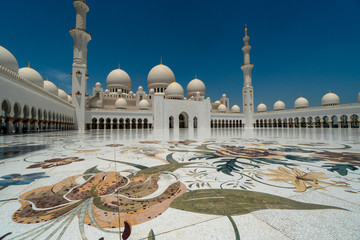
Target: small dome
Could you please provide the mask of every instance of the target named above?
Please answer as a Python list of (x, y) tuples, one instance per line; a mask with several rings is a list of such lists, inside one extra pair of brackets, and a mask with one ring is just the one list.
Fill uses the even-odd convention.
[(187, 86), (187, 96), (190, 97), (195, 95), (197, 91), (198, 92), (199, 92), (201, 96), (205, 96), (206, 90), (205, 84), (200, 80), (196, 78), (192, 80), (191, 80)]
[(130, 90), (129, 95), (133, 95), (133, 91), (131, 91)]
[(101, 88), (102, 86), (100, 82), (97, 82), (95, 85), (96, 88)]
[(72, 97), (73, 96), (69, 95), (66, 97), (68, 98), (68, 102), (71, 103), (72, 103)]
[(147, 82), (148, 80), (148, 87), (149, 89), (155, 87), (160, 86), (158, 85), (165, 87), (175, 81), (175, 77), (174, 74), (170, 68), (165, 65), (161, 64), (156, 66), (151, 69), (148, 75)]
[(258, 105), (257, 108), (257, 112), (267, 112), (267, 106), (264, 104), (262, 103)]
[(57, 96), (58, 96), (58, 90), (56, 86), (54, 85), (56, 84), (54, 84), (48, 80), (44, 80), (46, 81), (43, 81), (44, 87), (44, 89), (53, 94)]
[(224, 104), (220, 104), (218, 107), (218, 110), (221, 112), (226, 112), (227, 110), (226, 106)]
[(19, 68), (18, 74), (19, 72), (19, 76), (41, 87), (44, 87), (44, 82), (42, 76), (35, 70), (29, 67), (25, 67), (20, 69)]
[(285, 109), (285, 103), (279, 100), (274, 104), (274, 111), (286, 110)]
[(213, 103), (215, 104), (220, 104), (222, 103), (218, 100)]
[(126, 72), (121, 69), (116, 69), (109, 73), (109, 74), (106, 81), (107, 83), (107, 88), (114, 87), (118, 87), (123, 88), (129, 90), (131, 89), (131, 80), (129, 76)]
[(19, 68), (18, 62), (17, 62), (16, 58), (12, 55), (13, 54), (6, 49), (4, 47), (0, 46), (0, 66), (2, 66), (14, 72), (18, 72)]
[(106, 89), (104, 93), (107, 95), (110, 93), (108, 89)]
[(122, 94), (122, 89), (118, 89), (117, 92), (118, 94)]
[(58, 89), (58, 94), (59, 98), (63, 99), (64, 101), (68, 101), (68, 97), (66, 93), (66, 92), (61, 89)]
[(124, 98), (120, 98), (118, 99), (117, 99), (115, 103), (115, 107), (118, 109), (125, 109), (127, 106), (127, 102)]
[(152, 87), (149, 91), (149, 94), (154, 94), (154, 89)]
[(140, 101), (139, 104), (139, 109), (144, 110), (149, 109), (150, 104), (149, 103), (146, 99), (144, 99)]
[(143, 87), (141, 86), (139, 86), (138, 89), (138, 91), (143, 91)]
[(335, 94), (330, 92), (323, 96), (323, 97), (321, 101), (322, 106), (329, 106), (338, 105), (340, 104), (340, 100), (338, 96)]
[(233, 105), (233, 108), (232, 106), (231, 111), (236, 113), (240, 113), (240, 107), (237, 105)]
[(303, 97), (299, 97), (295, 102), (294, 104), (295, 108), (296, 109), (307, 108), (309, 107), (309, 103), (307, 99)]
[(226, 94), (222, 94), (222, 97), (226, 98), (224, 97), (228, 96)]
[(175, 82), (173, 82), (166, 88), (165, 93), (166, 97), (170, 98), (174, 98), (183, 99), (184, 97), (184, 91), (182, 87), (179, 83)]

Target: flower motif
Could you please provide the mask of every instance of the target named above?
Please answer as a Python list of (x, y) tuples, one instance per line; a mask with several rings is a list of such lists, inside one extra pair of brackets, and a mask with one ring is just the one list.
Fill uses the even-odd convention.
[(345, 152), (317, 152), (313, 154), (312, 153), (311, 157), (329, 161), (333, 162), (344, 163), (348, 163), (354, 165), (360, 166), (360, 155), (359, 153)]
[(308, 173), (304, 173), (298, 169), (293, 167), (292, 172), (289, 170), (283, 167), (278, 167), (279, 170), (268, 169), (269, 173), (270, 172), (274, 174), (268, 174), (262, 173), (262, 175), (270, 176), (275, 178), (270, 179), (270, 181), (285, 182), (291, 182), (296, 188), (295, 192), (304, 192), (309, 188), (305, 185), (308, 185), (317, 189), (327, 190), (325, 188), (320, 185), (321, 184), (326, 184), (332, 186), (336, 186), (336, 185), (320, 180), (328, 179), (328, 177), (321, 177), (326, 173), (312, 172)]
[(2, 176), (1, 178), (5, 180), (0, 180), (0, 185), (1, 189), (11, 185), (26, 185), (31, 183), (38, 179), (44, 178), (48, 178), (48, 176), (45, 176), (45, 172), (38, 172), (40, 173), (23, 174), (25, 175), (17, 174), (13, 174)]
[[(168, 209), (172, 201), (186, 192), (186, 186), (173, 177), (173, 181), (169, 181), (168, 185), (160, 187), (158, 183), (164, 173), (141, 174), (127, 178), (115, 172), (97, 172), (99, 173), (77, 175), (65, 179), (57, 184), (32, 190), (20, 196), (19, 201), (21, 205), (20, 209), (13, 214), (13, 221), (17, 223), (28, 224), (38, 223), (56, 219), (63, 216), (80, 213), (80, 224), (85, 224), (106, 231), (110, 228), (123, 228), (129, 223), (130, 227), (150, 220), (160, 215)], [(77, 183), (77, 178), (83, 178), (87, 181), (81, 184)]]
[(58, 158), (47, 160), (46, 160), (43, 162), (36, 164), (30, 165), (32, 166), (27, 167), (27, 169), (36, 168), (40, 168), (45, 169), (60, 166), (66, 165), (70, 164), (74, 162), (84, 161), (86, 159), (81, 159), (78, 157), (69, 157), (67, 158)]
[(253, 158), (281, 158), (285, 155), (282, 152), (278, 151), (274, 151), (266, 149), (256, 148), (251, 148), (233, 147), (229, 147), (231, 146), (223, 148), (218, 149), (215, 153), (215, 155), (227, 157), (232, 157)]

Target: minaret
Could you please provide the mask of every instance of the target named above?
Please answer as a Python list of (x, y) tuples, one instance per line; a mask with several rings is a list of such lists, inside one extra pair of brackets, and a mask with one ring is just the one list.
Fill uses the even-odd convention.
[(250, 37), (247, 34), (247, 28), (245, 25), (245, 37), (243, 38), (244, 44), (242, 50), (244, 54), (244, 63), (241, 67), (241, 68), (244, 73), (243, 99), (243, 109), (245, 117), (245, 128), (253, 128), (253, 123), (254, 103), (253, 90), (251, 72), (254, 65), (250, 63), (250, 54), (251, 46), (249, 45), (249, 41)]
[(76, 27), (70, 29), (70, 33), (74, 40), (74, 51), (72, 73), (72, 102), (76, 109), (75, 127), (82, 132), (85, 128), (85, 114), (86, 100), (87, 78), (87, 45), (91, 38), (91, 34), (86, 31), (86, 17), (89, 7), (85, 0), (74, 0), (73, 4), (76, 10)]

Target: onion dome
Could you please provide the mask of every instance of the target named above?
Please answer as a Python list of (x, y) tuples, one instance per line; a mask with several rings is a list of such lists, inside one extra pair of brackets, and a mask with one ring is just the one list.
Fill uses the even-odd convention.
[(144, 99), (140, 101), (139, 104), (139, 109), (144, 110), (149, 109), (150, 104), (149, 103), (146, 99)]
[(110, 93), (108, 89), (106, 89), (104, 93), (107, 95)]
[(66, 93), (66, 92), (61, 89), (58, 89), (58, 94), (59, 98), (63, 99), (64, 101), (68, 101), (68, 97)]
[(126, 90), (130, 90), (131, 88), (131, 80), (129, 76), (126, 72), (119, 68), (120, 69), (116, 69), (109, 73), (109, 74), (106, 81), (107, 85), (107, 88), (121, 88)]
[(330, 92), (325, 95), (324, 95), (321, 101), (322, 106), (331, 106), (338, 105), (340, 104), (340, 100), (338, 96), (338, 95), (335, 94)]
[(267, 112), (267, 106), (265, 104), (261, 103), (257, 106), (257, 112)]
[(309, 107), (309, 103), (307, 99), (303, 97), (299, 97), (295, 102), (294, 105), (295, 109), (307, 108)]
[(102, 86), (100, 82), (97, 82), (95, 85), (96, 88), (101, 88)]
[(218, 100), (213, 103), (215, 104), (220, 104), (222, 103)]
[(205, 84), (200, 80), (195, 77), (195, 79), (191, 80), (187, 86), (187, 95), (188, 97), (195, 96), (197, 91), (198, 92), (199, 92), (201, 96), (205, 96), (206, 90)]
[(41, 87), (44, 87), (44, 82), (42, 76), (35, 70), (30, 67), (30, 63), (28, 67), (21, 68), (18, 72), (20, 77), (33, 83)]
[(18, 72), (19, 68), (19, 67), (18, 63), (16, 59), (12, 54), (12, 53), (8, 51), (8, 50), (1, 46), (0, 47), (0, 66), (4, 67), (14, 72)]
[(165, 93), (165, 94), (167, 98), (178, 99), (183, 99), (184, 97), (184, 91), (182, 87), (179, 83), (175, 82), (173, 82), (166, 88)]
[(44, 88), (44, 89), (53, 94), (57, 96), (58, 96), (58, 90), (56, 86), (54, 85), (56, 84), (54, 84), (48, 80), (48, 77), (44, 82), (43, 80)]
[(175, 81), (175, 77), (173, 72), (170, 68), (165, 65), (161, 64), (159, 64), (151, 69), (148, 75), (147, 82), (148, 80), (148, 89), (155, 88), (155, 87), (166, 88), (167, 86)]
[(127, 102), (124, 98), (120, 98), (118, 99), (117, 99), (115, 103), (115, 107), (118, 109), (125, 109), (127, 106)]
[(72, 103), (72, 96), (70, 95), (67, 96), (68, 100), (66, 100), (70, 103)]
[(285, 103), (279, 100), (276, 102), (275, 101), (274, 107), (274, 111), (286, 110), (285, 109)]
[(218, 107), (218, 110), (221, 112), (226, 112), (227, 110), (226, 106), (224, 104), (220, 104)]
[(233, 107), (231, 109), (232, 112), (236, 113), (240, 113), (240, 107), (237, 105), (233, 105)]

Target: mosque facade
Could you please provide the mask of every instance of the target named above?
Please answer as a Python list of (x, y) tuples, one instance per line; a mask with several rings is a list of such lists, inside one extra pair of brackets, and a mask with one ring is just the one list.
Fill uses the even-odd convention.
[(72, 93), (69, 95), (55, 85), (48, 79), (44, 80), (42, 76), (29, 65), (20, 69), (16, 58), (4, 47), (0, 46), (0, 100), (2, 104), (2, 110), (0, 118), (2, 133), (15, 133), (78, 129), (82, 131), (89, 129), (140, 129), (197, 128), (201, 130), (213, 128), (337, 128), (358, 128), (360, 111), (360, 91), (356, 103), (350, 104), (340, 104), (340, 98), (334, 93), (330, 92), (324, 95), (320, 107), (310, 107), (307, 98), (299, 97), (294, 104), (294, 109), (287, 110), (284, 102), (280, 100), (274, 104), (273, 111), (269, 111), (266, 105), (262, 103), (254, 110), (254, 92), (251, 73), (254, 65), (250, 61), (250, 38), (245, 27), (244, 45), (242, 49), (244, 56), (244, 63), (241, 67), (244, 74), (244, 83), (242, 91), (243, 98), (242, 111), (238, 105), (230, 106), (230, 100), (225, 93), (221, 98), (212, 102), (210, 98), (206, 96), (206, 87), (203, 81), (196, 77), (190, 81), (186, 88), (186, 93), (180, 84), (176, 82), (174, 73), (169, 67), (161, 63), (150, 70), (147, 79), (147, 93), (141, 85), (133, 93), (130, 76), (120, 67), (108, 73), (105, 89), (100, 82), (96, 83), (91, 94), (87, 95), (87, 81), (89, 76), (87, 66), (87, 45), (91, 39), (91, 34), (87, 31), (86, 18), (89, 8), (85, 0), (75, 0), (74, 5), (76, 12), (76, 26), (69, 31), (74, 40), (72, 74)]

